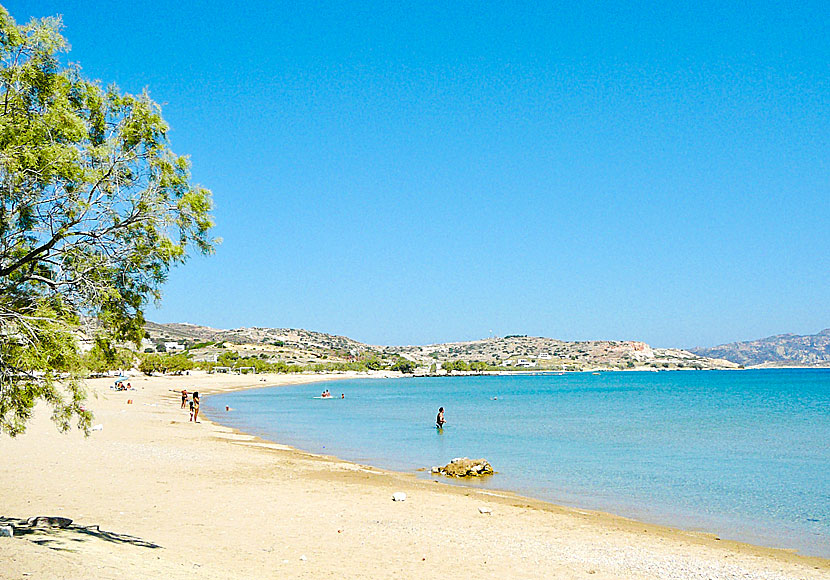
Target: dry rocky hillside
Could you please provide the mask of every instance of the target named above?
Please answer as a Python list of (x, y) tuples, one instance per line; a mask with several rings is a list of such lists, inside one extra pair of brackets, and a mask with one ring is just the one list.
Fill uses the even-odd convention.
[(376, 354), (375, 349), (346, 337), (299, 329), (281, 329), (254, 327), (225, 330), (190, 324), (179, 323), (159, 324), (148, 322), (145, 326), (147, 337), (143, 347), (158, 350), (166, 343), (177, 343), (185, 347), (195, 360), (211, 360), (229, 348), (244, 356), (260, 356), (274, 362), (281, 361), (291, 364), (307, 364), (319, 362), (332, 362), (356, 360)]
[(830, 366), (830, 329), (826, 329), (816, 334), (808, 335), (783, 334), (752, 341), (738, 342), (716, 346), (711, 348), (700, 348), (691, 351), (702, 356), (722, 358), (746, 366)]
[(698, 368), (702, 369), (723, 368), (738, 368), (734, 363), (704, 357), (677, 349), (654, 349), (640, 341), (592, 341), (570, 342), (541, 337), (509, 336), (502, 338), (491, 338), (474, 341), (438, 344), (425, 346), (386, 347), (387, 351), (392, 350), (405, 357), (420, 363), (462, 360), (466, 362), (481, 361), (508, 368), (525, 368), (539, 370), (567, 370), (651, 368)]
[(450, 361), (481, 362), (507, 369), (527, 370), (666, 369), (688, 368), (693, 369), (738, 368), (736, 363), (710, 358), (679, 349), (658, 349), (637, 341), (595, 341), (569, 342), (539, 337), (515, 336), (421, 346), (376, 346), (364, 344), (346, 337), (298, 329), (279, 329), (255, 327), (224, 330), (189, 324), (165, 324), (147, 323), (144, 350), (185, 349), (194, 360), (213, 360), (227, 350), (232, 350), (243, 356), (256, 356), (271, 362), (281, 361), (291, 364), (306, 364), (363, 360), (371, 358), (388, 361), (404, 358), (415, 362), (422, 372), (440, 368), (442, 363)]

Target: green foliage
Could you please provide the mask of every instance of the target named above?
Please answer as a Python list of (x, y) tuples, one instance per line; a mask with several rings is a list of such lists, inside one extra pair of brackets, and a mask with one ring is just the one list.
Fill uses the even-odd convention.
[(240, 356), (234, 351), (226, 351), (221, 354), (217, 359), (217, 363), (221, 366), (226, 366), (230, 367), (237, 366), (250, 366), (252, 365), (243, 364), (237, 365), (237, 361), (240, 361)]
[(416, 367), (415, 363), (407, 359), (400, 358), (391, 368), (391, 370), (401, 372), (406, 374), (410, 374), (414, 373)]
[[(23, 432), (37, 400), (44, 400), (52, 407), (53, 419), (61, 430), (67, 430), (73, 417), (81, 429), (88, 430), (93, 416), (82, 405), (85, 395), (81, 378), (80, 358), (75, 338), (61, 319), (71, 317), (58, 297), (51, 300), (45, 299), (32, 301), (26, 312), (28, 318), (15, 326), (4, 324), (0, 338), (0, 429), (13, 436)], [(58, 385), (63, 387), (64, 395)]]
[(364, 362), (366, 368), (370, 370), (380, 370), (383, 368), (383, 364), (378, 358), (372, 358)]
[[(171, 152), (160, 108), (147, 94), (131, 95), (84, 79), (77, 65), (62, 66), (59, 56), (68, 49), (58, 18), (45, 18), (19, 26), (0, 5), (0, 430), (13, 435), (22, 432), (38, 399), (50, 404), (59, 429), (67, 430), (74, 417), (80, 429), (87, 430), (92, 416), (82, 407), (84, 365), (111, 365), (111, 341), (131, 340), (137, 344), (144, 335), (143, 309), (150, 300), (158, 300), (170, 267), (186, 262), (188, 249), (210, 254), (215, 242), (208, 236), (213, 224), (210, 191), (191, 183), (189, 160)], [(83, 317), (97, 318), (100, 346), (93, 357), (80, 357), (76, 337)]]
[(89, 372), (96, 373), (102, 373), (113, 370), (129, 369), (133, 367), (135, 355), (127, 349), (114, 347), (111, 342), (102, 337), (96, 337), (95, 343), (90, 351), (82, 357), (82, 364)]
[(157, 372), (165, 374), (180, 374), (185, 371), (193, 369), (195, 365), (190, 359), (183, 354), (168, 355), (152, 353), (142, 356), (139, 365), (139, 370), (147, 375), (150, 375)]
[(471, 370), (470, 364), (462, 360), (458, 360), (454, 361), (445, 361), (441, 364), (441, 368), (448, 372), (454, 371), (467, 371)]

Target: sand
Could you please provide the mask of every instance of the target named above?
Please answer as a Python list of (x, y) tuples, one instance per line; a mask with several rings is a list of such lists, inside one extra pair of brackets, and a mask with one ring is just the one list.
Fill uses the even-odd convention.
[[(15, 538), (0, 538), (0, 578), (247, 578), (593, 578), (797, 579), (830, 578), (830, 560), (721, 540), (714, 536), (645, 524), (607, 514), (560, 507), (506, 493), (452, 486), (306, 453), (256, 438), (208, 421), (192, 424), (173, 389), (196, 387), (203, 394), (251, 386), (274, 385), (344, 377), (298, 376), (198, 376), (134, 378), (132, 392), (112, 392), (108, 380), (91, 381), (90, 405), (103, 429), (84, 439), (81, 433), (59, 434), (48, 418), (48, 410), (39, 407), (27, 433), (15, 439), (0, 435), (0, 523), (17, 523), (33, 516), (62, 516), (74, 520), (69, 528), (26, 532), (19, 528)], [(405, 492), (407, 501), (392, 502), (394, 492)]]

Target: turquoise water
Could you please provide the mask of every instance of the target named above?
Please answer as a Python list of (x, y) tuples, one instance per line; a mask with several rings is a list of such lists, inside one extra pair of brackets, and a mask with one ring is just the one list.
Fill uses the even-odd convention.
[[(484, 376), (390, 380), (368, 379), (244, 391), (205, 398), (202, 406), (209, 417), (227, 425), (302, 449), (405, 472), (444, 463), (457, 456), (486, 457), (499, 473), (475, 485), (508, 490), (561, 504), (606, 511), (651, 522), (713, 532), (725, 537), (769, 546), (798, 549), (801, 553), (830, 557), (830, 370), (784, 370), (582, 373), (562, 375)], [(434, 421), (439, 405), (445, 407), (446, 428), (435, 430)], [(324, 387), (346, 399), (315, 400)], [(226, 404), (235, 411), (223, 412)]]

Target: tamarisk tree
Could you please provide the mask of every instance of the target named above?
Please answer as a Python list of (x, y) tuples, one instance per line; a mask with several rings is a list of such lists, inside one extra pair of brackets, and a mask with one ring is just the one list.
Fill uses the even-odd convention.
[(216, 240), (210, 239), (212, 202), (210, 191), (192, 183), (189, 160), (171, 152), (160, 108), (146, 93), (136, 96), (84, 79), (78, 66), (63, 65), (59, 57), (68, 50), (59, 18), (36, 19), (19, 26), (0, 5), (0, 430), (13, 436), (23, 431), (38, 399), (50, 404), (58, 429), (67, 430), (73, 422), (87, 432), (92, 416), (84, 407), (83, 369), (77, 341), (84, 321), (95, 320), (96, 341), (140, 341), (143, 335), (143, 309), (150, 300), (160, 300), (160, 289), (171, 267), (184, 262), (190, 250), (211, 254)]

